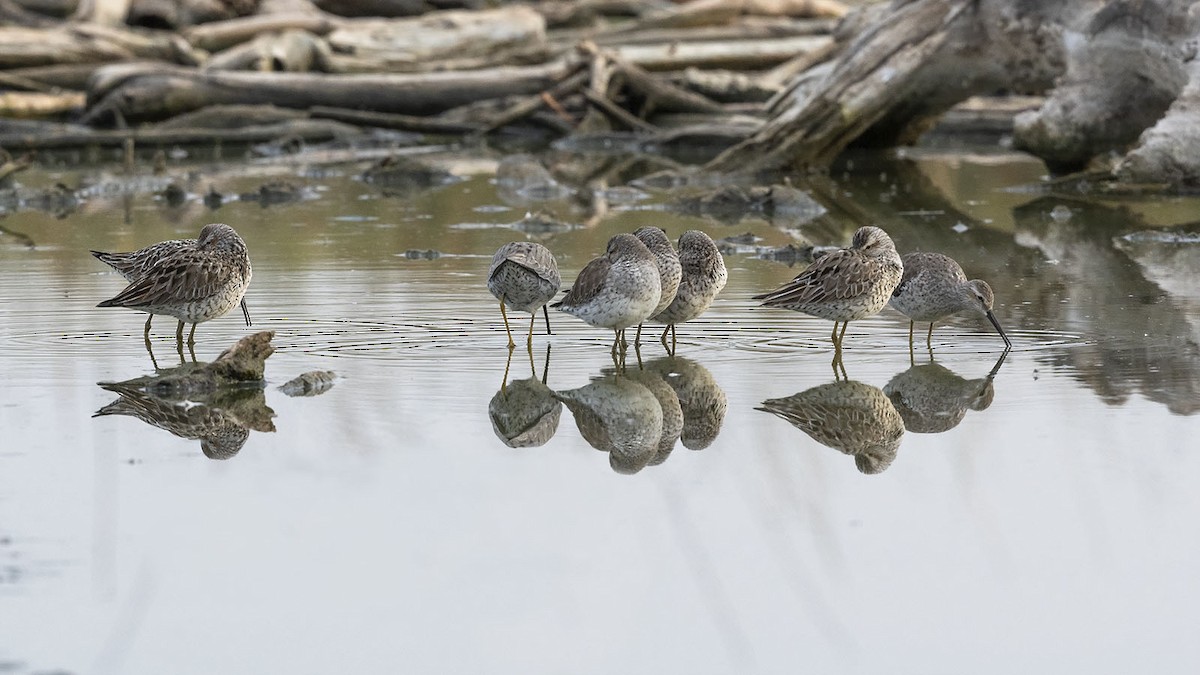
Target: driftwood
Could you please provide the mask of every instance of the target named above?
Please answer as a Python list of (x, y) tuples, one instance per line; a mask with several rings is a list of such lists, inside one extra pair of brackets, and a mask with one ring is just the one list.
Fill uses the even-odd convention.
[(113, 67), (96, 72), (85, 121), (98, 121), (118, 115), (130, 121), (161, 119), (210, 105), (223, 104), (266, 104), (303, 109), (315, 106), (336, 107), (346, 101), (355, 101), (362, 110), (415, 115), (430, 115), (477, 100), (540, 92), (548, 88), (571, 72), (574, 65), (567, 60), (539, 66), (504, 68), (464, 72), (376, 75), (330, 75), (311, 73), (288, 73), (206, 72), (183, 69)]
[(0, 26), (0, 69), (15, 68), (70, 63), (97, 63), (139, 59), (154, 59), (179, 63), (194, 64), (198, 62), (189, 44), (177, 36), (166, 34), (151, 34), (92, 25), (75, 25), (63, 28), (32, 28)]
[(789, 166), (824, 167), (847, 146), (887, 146), (912, 142), (946, 110), (971, 96), (1002, 90), (1048, 94), (1039, 109), (1018, 114), (1013, 129), (1014, 145), (1044, 159), (1051, 168), (1062, 171), (1079, 170), (1095, 157), (1111, 151), (1130, 151), (1114, 175), (1127, 181), (1168, 183), (1183, 187), (1200, 185), (1200, 148), (1195, 135), (1198, 98), (1195, 84), (1200, 71), (1189, 59), (1188, 40), (1194, 40), (1200, 24), (1184, 0), (1148, 0), (1144, 2), (1069, 0), (1047, 3), (1013, 3), (1006, 0), (898, 0), (848, 16), (837, 37), (838, 55), (800, 74), (772, 104), (772, 116), (752, 137), (713, 160), (707, 168), (720, 171), (751, 171)]
[(86, 96), (81, 92), (76, 92), (56, 94), (48, 93), (0, 92), (0, 116), (19, 118), (40, 118), (53, 117), (70, 111), (82, 109)]
[(545, 22), (541, 15), (527, 7), (517, 5), (494, 10), (469, 12), (440, 12), (419, 18), (411, 19), (345, 21), (327, 36), (332, 52), (370, 58), (385, 69), (397, 65), (409, 65), (453, 56), (459, 58), (491, 53), (508, 46), (536, 44), (545, 40)]

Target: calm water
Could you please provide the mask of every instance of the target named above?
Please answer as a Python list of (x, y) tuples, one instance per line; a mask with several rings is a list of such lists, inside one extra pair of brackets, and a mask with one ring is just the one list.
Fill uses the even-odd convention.
[[(495, 156), (430, 158), (466, 180), (428, 190), (387, 190), (355, 179), (363, 165), (271, 166), (190, 182), (191, 191), (249, 192), (280, 178), (307, 189), (305, 200), (266, 207), (246, 200), (211, 211), (196, 200), (171, 208), (149, 193), (119, 196), (101, 172), (49, 168), (20, 176), (29, 187), (98, 182), (95, 195), (63, 217), (25, 208), (0, 221), (0, 672), (209, 673), (449, 672), (464, 673), (832, 673), (1197, 672), (1200, 550), (1200, 253), (1193, 200), (1083, 201), (1042, 194), (1042, 166), (1015, 155), (927, 154), (835, 174), (811, 190), (828, 213), (813, 220), (747, 218), (732, 225), (663, 209), (678, 193), (620, 189), (606, 197), (539, 203), (494, 186)], [(566, 282), (618, 232), (656, 223), (673, 236), (697, 227), (718, 238), (752, 232), (764, 247), (786, 244), (798, 233), (819, 245), (844, 244), (859, 224), (881, 224), (901, 249), (945, 251), (997, 290), (996, 314), (1016, 345), (989, 381), (1002, 343), (984, 320), (954, 319), (934, 332), (934, 363), (922, 348), (910, 364), (906, 319), (892, 312), (850, 326), (844, 360), (850, 383), (834, 383), (827, 321), (759, 307), (749, 299), (799, 271), (747, 252), (726, 255), (731, 282), (708, 315), (679, 329), (679, 359), (667, 359), (653, 337), (643, 349), (647, 367), (614, 377), (606, 333), (553, 314), (554, 336), (536, 335), (532, 357), (518, 347), (502, 393), (508, 351), (497, 306), (484, 287), (487, 262), (528, 208), (548, 209), (575, 228), (532, 236), (556, 251)], [(254, 264), (249, 330), (235, 313), (199, 327), (196, 353), (204, 361), (255, 329), (275, 332), (264, 396), (249, 395), (223, 415), (254, 428), (217, 452), (128, 415), (92, 416), (121, 397), (97, 385), (153, 373), (141, 336), (143, 314), (93, 307), (124, 287), (88, 250), (123, 250), (195, 233), (209, 221), (229, 222), (246, 238)], [(290, 398), (276, 388), (299, 373), (331, 369), (339, 379), (322, 396)], [(159, 365), (176, 363), (171, 318), (158, 318), (152, 336)], [(571, 391), (599, 407), (561, 406), (550, 393)], [(409, 249), (441, 251), (437, 259), (409, 258)], [(166, 411), (212, 410), (192, 402)]]

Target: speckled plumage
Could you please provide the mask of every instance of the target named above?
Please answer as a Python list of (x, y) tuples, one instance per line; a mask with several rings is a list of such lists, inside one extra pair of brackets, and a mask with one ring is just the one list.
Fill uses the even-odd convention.
[(856, 381), (837, 381), (809, 389), (786, 398), (766, 400), (759, 409), (780, 416), (818, 442), (852, 456), (859, 471), (869, 474), (879, 473), (888, 467), (896, 456), (905, 428), (902, 418), (886, 395), (879, 388)]
[(1011, 344), (992, 311), (994, 295), (989, 285), (981, 280), (968, 280), (960, 265), (951, 258), (940, 253), (914, 252), (905, 255), (902, 259), (904, 270), (903, 277), (895, 289), (889, 302), (892, 307), (910, 318), (910, 345), (914, 323), (919, 320), (931, 322), (926, 344), (930, 344), (934, 322), (960, 312), (969, 312), (985, 317), (990, 321), (1004, 341), (1007, 349)]
[[(679, 258), (681, 266), (681, 278), (678, 289), (672, 302), (649, 319), (653, 322), (667, 325), (660, 339), (666, 345), (667, 329), (673, 331), (675, 325), (689, 321), (698, 317), (709, 308), (716, 297), (727, 283), (728, 275), (723, 258), (712, 239), (704, 232), (697, 230), (688, 230), (679, 237)], [(669, 350), (674, 353), (673, 345)]]
[(706, 368), (698, 363), (682, 357), (663, 357), (645, 364), (646, 370), (656, 372), (675, 391), (683, 417), (680, 439), (683, 446), (691, 450), (701, 450), (709, 446), (719, 434), (728, 406), (726, 395)]
[[(212, 459), (229, 459), (238, 453), (250, 435), (250, 426), (231, 412), (219, 407), (195, 402), (173, 401), (156, 397), (138, 386), (104, 383), (102, 387), (119, 395), (117, 400), (101, 408), (93, 416), (121, 415), (134, 417), (150, 425), (167, 431), (180, 438), (200, 441), (203, 454)], [(265, 408), (265, 399), (259, 390), (252, 397), (261, 408)], [(257, 429), (261, 431), (274, 431), (268, 420), (268, 427)]]
[(558, 397), (571, 411), (581, 435), (592, 447), (609, 453), (610, 466), (619, 473), (632, 474), (644, 468), (657, 454), (663, 431), (663, 407), (652, 391), (643, 384), (620, 375), (609, 375), (592, 381), (583, 387), (558, 393)]
[[(98, 307), (125, 307), (149, 313), (170, 315), (178, 320), (177, 338), (181, 340), (184, 323), (193, 323), (189, 344), (194, 343), (195, 325), (221, 316), (240, 304), (253, 274), (245, 243), (231, 226), (215, 223), (204, 226), (196, 240), (174, 240), (153, 245), (128, 254), (110, 254), (93, 251), (93, 255), (111, 266), (132, 282), (122, 292), (110, 299), (100, 303)], [(249, 316), (243, 304), (246, 321), (249, 326)], [(146, 329), (148, 338), (149, 320)]]
[(509, 383), (494, 395), (489, 403), (488, 412), (495, 434), (506, 445), (513, 448), (536, 447), (546, 444), (556, 432), (563, 404), (555, 397), (555, 393), (536, 376)]
[(572, 287), (561, 301), (550, 306), (575, 316), (592, 326), (612, 329), (614, 333), (614, 355), (625, 328), (638, 324), (647, 319), (658, 305), (661, 295), (661, 282), (656, 262), (648, 247), (632, 234), (619, 234), (609, 240), (605, 255), (593, 259), (581, 270)]
[(652, 316), (664, 310), (674, 300), (681, 281), (682, 271), (680, 257), (663, 229), (656, 227), (642, 227), (632, 233), (647, 246), (654, 258), (659, 272), (661, 289), (659, 302), (651, 313)]
[(1006, 350), (985, 378), (968, 380), (939, 364), (932, 362), (914, 366), (892, 378), (882, 390), (891, 401), (903, 420), (906, 430), (915, 433), (940, 433), (953, 428), (959, 424), (968, 410), (982, 411), (990, 406), (994, 397), (993, 379), (1007, 355)]
[(532, 344), (533, 323), (538, 309), (542, 308), (546, 318), (547, 335), (551, 333), (547, 314), (544, 307), (558, 292), (561, 285), (561, 278), (557, 262), (552, 253), (544, 246), (538, 243), (521, 241), (504, 244), (494, 254), (488, 273), (488, 289), (500, 302), (501, 310), (509, 340), (509, 347), (514, 345), (505, 310), (505, 305), (531, 314), (530, 328), (527, 340), (528, 345)]
[(872, 226), (863, 226), (854, 233), (851, 247), (831, 252), (819, 258), (794, 279), (775, 291), (754, 297), (763, 301), (763, 305), (799, 311), (834, 322), (834, 346), (840, 350), (841, 341), (837, 334), (837, 323), (858, 320), (877, 314), (887, 303), (903, 274), (902, 262), (891, 239), (882, 229)]

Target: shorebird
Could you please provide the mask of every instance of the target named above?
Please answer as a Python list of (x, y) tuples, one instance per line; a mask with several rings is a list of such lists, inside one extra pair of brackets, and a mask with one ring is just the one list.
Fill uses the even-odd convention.
[(546, 305), (559, 291), (561, 280), (557, 262), (551, 252), (542, 244), (521, 241), (504, 244), (494, 254), (488, 273), (488, 289), (500, 302), (500, 308), (508, 337), (509, 349), (515, 347), (505, 309), (506, 302), (512, 308), (532, 313), (526, 346), (532, 349), (532, 333), (537, 309), (542, 308), (545, 319), (547, 334), (551, 332)]
[(968, 280), (961, 267), (954, 259), (939, 253), (916, 252), (905, 255), (902, 259), (904, 269), (902, 279), (893, 292), (889, 305), (910, 318), (910, 350), (913, 343), (913, 329), (916, 321), (930, 321), (926, 345), (931, 348), (932, 331), (935, 322), (956, 313), (965, 311), (985, 316), (995, 328), (1009, 350), (1012, 345), (992, 311), (994, 300), (993, 291), (984, 280)]
[(240, 303), (246, 322), (250, 326), (250, 318), (243, 297), (251, 279), (252, 271), (245, 243), (231, 226), (219, 223), (205, 225), (196, 240), (174, 240), (160, 243), (129, 253), (112, 254), (92, 251), (94, 256), (110, 265), (131, 282), (122, 292), (110, 299), (99, 303), (97, 307), (125, 307), (149, 313), (143, 336), (149, 344), (150, 321), (155, 314), (171, 315), (179, 321), (176, 333), (177, 343), (182, 344), (182, 333), (185, 323), (192, 323), (187, 345), (193, 346), (196, 324), (220, 317)]
[[(832, 337), (835, 347), (835, 361), (841, 350), (842, 342), (848, 322), (877, 314), (887, 303), (902, 276), (902, 262), (890, 237), (879, 227), (865, 226), (854, 232), (851, 247), (833, 251), (819, 258), (792, 280), (775, 291), (753, 297), (764, 301), (762, 305), (799, 311), (834, 322)], [(840, 335), (836, 327), (839, 321), (843, 325)]]
[(657, 306), (661, 295), (661, 283), (655, 259), (647, 247), (636, 237), (630, 234), (618, 234), (609, 240), (605, 254), (589, 262), (579, 273), (574, 284), (562, 300), (550, 306), (575, 316), (595, 327), (608, 328), (614, 331), (612, 354), (614, 361), (618, 361), (618, 348), (622, 357), (627, 347), (624, 338), (624, 330), (647, 319)]
[(772, 413), (786, 420), (818, 442), (853, 457), (858, 470), (865, 474), (877, 474), (886, 469), (895, 459), (905, 428), (903, 419), (883, 391), (876, 387), (852, 380), (841, 380), (814, 387), (785, 398), (765, 400), (759, 410)]
[[(651, 317), (651, 321), (666, 325), (660, 340), (673, 356), (676, 346), (675, 326), (696, 318), (706, 311), (717, 295), (726, 285), (728, 275), (722, 256), (711, 238), (700, 230), (688, 230), (679, 237), (679, 256), (682, 272), (682, 276), (676, 295), (671, 303)], [(669, 331), (672, 337), (669, 347), (666, 338)]]
[(611, 374), (593, 380), (583, 387), (556, 393), (556, 397), (563, 402), (572, 413), (581, 436), (594, 448), (609, 453), (610, 468), (619, 473), (628, 474), (636, 473), (653, 461), (658, 452), (663, 433), (663, 408), (655, 394), (642, 383), (621, 375)]
[[(656, 227), (641, 227), (632, 234), (643, 242), (654, 256), (660, 277), (661, 293), (659, 302), (651, 313), (651, 317), (666, 309), (675, 298), (681, 281), (682, 271), (680, 257), (663, 229)], [(635, 350), (639, 342), (643, 324), (639, 323), (635, 338)]]

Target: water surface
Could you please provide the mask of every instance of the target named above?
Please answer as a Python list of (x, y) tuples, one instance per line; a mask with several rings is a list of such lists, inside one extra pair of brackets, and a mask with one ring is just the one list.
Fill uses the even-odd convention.
[[(508, 672), (591, 673), (974, 672), (1191, 673), (1200, 665), (1193, 629), (1200, 618), (1197, 416), (1200, 406), (1200, 256), (1194, 235), (1195, 200), (1086, 201), (1042, 192), (1043, 167), (1019, 155), (926, 152), (905, 160), (861, 161), (808, 188), (828, 213), (813, 220), (748, 218), (732, 224), (669, 212), (675, 193), (623, 188), (606, 196), (543, 201), (496, 188), (495, 155), (430, 157), (465, 180), (428, 189), (389, 190), (355, 179), (363, 165), (277, 165), (187, 182), (194, 198), (174, 208), (150, 192), (97, 192), (71, 211), (13, 210), (0, 222), (0, 635), (2, 669), (16, 673)], [(901, 250), (943, 250), (996, 289), (998, 317), (1016, 346), (999, 365), (1001, 342), (983, 319), (951, 319), (910, 359), (907, 320), (891, 311), (850, 326), (844, 363), (850, 382), (835, 382), (827, 321), (757, 306), (750, 298), (800, 271), (743, 251), (727, 254), (730, 284), (705, 318), (679, 328), (678, 358), (669, 360), (653, 336), (643, 346), (644, 368), (613, 374), (608, 335), (560, 313), (510, 360), (498, 308), (484, 287), (488, 260), (499, 244), (528, 235), (509, 227), (532, 208), (551, 212), (573, 227), (532, 236), (556, 252), (566, 283), (615, 233), (654, 223), (673, 236), (697, 227), (718, 238), (750, 232), (766, 247), (799, 240), (842, 246), (862, 223), (887, 228)], [(155, 372), (141, 338), (143, 314), (94, 307), (124, 285), (87, 250), (124, 250), (196, 233), (208, 221), (230, 222), (246, 239), (254, 263), (250, 329), (234, 314), (199, 326), (196, 356), (206, 361), (250, 331), (275, 331), (265, 390), (233, 405), (235, 419), (258, 421), (234, 442), (208, 446), (128, 415), (92, 415), (122, 397), (100, 386)], [(250, 192), (281, 177), (306, 191), (302, 200), (270, 206), (240, 200), (211, 211), (198, 200), (211, 184), (222, 193)], [(102, 170), (50, 165), (20, 178), (29, 187), (120, 181)], [(291, 398), (276, 387), (315, 369), (336, 372), (334, 387), (319, 396)], [(154, 356), (163, 367), (176, 362), (171, 318), (158, 318), (153, 331)], [(553, 394), (604, 402), (615, 415), (560, 405)], [(646, 429), (668, 430), (667, 442), (644, 446)], [(212, 166), (179, 164), (176, 176)]]

